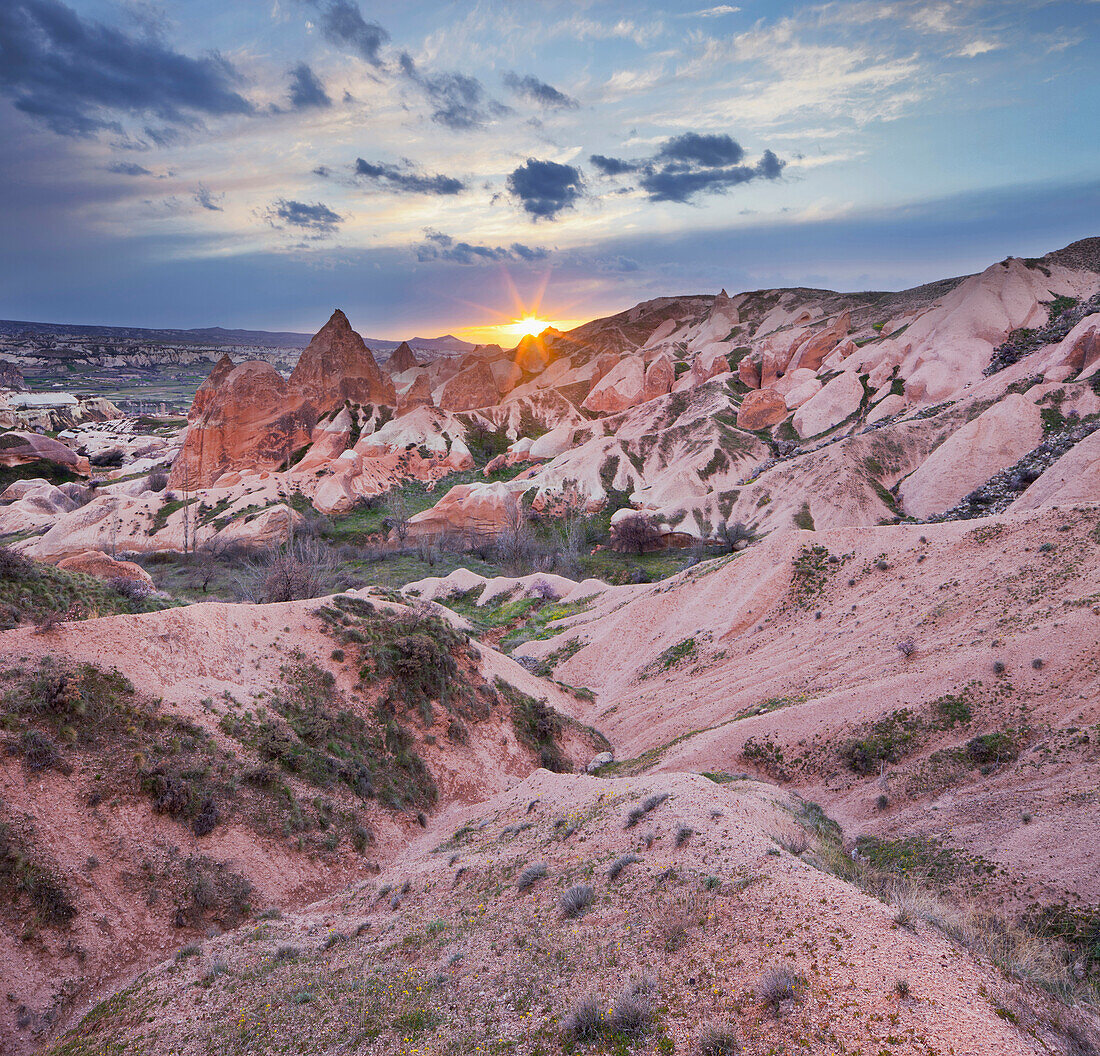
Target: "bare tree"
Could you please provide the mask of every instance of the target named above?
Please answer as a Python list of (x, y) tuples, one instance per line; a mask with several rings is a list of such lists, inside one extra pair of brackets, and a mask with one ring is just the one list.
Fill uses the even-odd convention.
[(660, 538), (659, 532), (647, 516), (641, 513), (635, 513), (619, 521), (614, 528), (617, 541), (622, 549), (635, 552), (640, 555), (657, 544)]
[(244, 599), (259, 603), (270, 603), (322, 596), (334, 588), (338, 562), (328, 546), (316, 538), (299, 538), (290, 539), (284, 546), (268, 550), (259, 557), (248, 562), (238, 581), (238, 590)]
[(410, 512), (407, 500), (402, 492), (395, 490), (390, 494), (386, 504), (387, 516), (383, 521), (384, 526), (392, 530), (401, 544), (403, 545), (409, 533)]
[(535, 548), (533, 534), (527, 516), (527, 512), (521, 496), (514, 495), (506, 507), (503, 522), (496, 541), (496, 554), (500, 562), (513, 574), (521, 574), (530, 562)]
[(718, 529), (717, 536), (719, 543), (731, 553), (743, 549), (756, 538), (752, 529), (741, 522), (729, 522)]

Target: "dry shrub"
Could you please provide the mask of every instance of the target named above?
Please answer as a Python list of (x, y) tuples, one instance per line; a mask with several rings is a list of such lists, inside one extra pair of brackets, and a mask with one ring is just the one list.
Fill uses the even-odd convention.
[(269, 550), (259, 557), (248, 562), (239, 580), (239, 591), (244, 599), (260, 604), (267, 604), (322, 596), (333, 589), (337, 566), (336, 559), (330, 548), (318, 539), (297, 537), (282, 547)]

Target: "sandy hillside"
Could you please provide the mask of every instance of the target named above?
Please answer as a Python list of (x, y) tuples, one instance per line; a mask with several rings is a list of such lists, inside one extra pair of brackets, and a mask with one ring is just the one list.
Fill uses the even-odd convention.
[(820, 801), (850, 835), (927, 835), (994, 864), (986, 882), (1011, 902), (1049, 901), (1094, 904), (1100, 899), (1094, 844), (1100, 706), (1096, 657), (1100, 626), (1100, 560), (1096, 537), (1100, 508), (1085, 505), (967, 522), (775, 534), (738, 556), (707, 562), (657, 585), (607, 589), (559, 635), (520, 646), (518, 654), (561, 657), (553, 677), (598, 693), (592, 721), (614, 744), (620, 767), (758, 773)]
[(212, 940), (145, 973), (50, 1051), (91, 1055), (125, 1043), (147, 1053), (355, 1052), (405, 1054), (694, 1051), (712, 1020), (739, 1039), (744, 1053), (821, 1052), (1038, 1054), (1066, 1051), (1067, 1030), (1086, 1043), (1089, 1029), (1065, 1018), (1036, 989), (1006, 982), (1001, 972), (961, 951), (924, 923), (897, 924), (897, 912), (815, 866), (817, 851), (781, 849), (775, 838), (794, 845), (806, 816), (803, 805), (784, 793), (748, 781), (722, 786), (698, 776), (665, 774), (613, 781), (538, 773), (474, 809), (455, 809), (396, 858), (383, 874), (334, 900)]
[[(8, 903), (0, 912), (0, 958), (9, 999), (0, 1006), (0, 1027), (9, 1051), (24, 1051), (169, 950), (239, 924), (270, 908), (299, 906), (377, 872), (436, 811), (456, 801), (475, 803), (525, 778), (547, 748), (559, 752), (562, 766), (582, 765), (600, 747), (586, 733), (560, 723), (539, 742), (517, 717), (528, 692), (566, 712), (573, 698), (427, 614), (347, 594), (338, 598), (264, 606), (203, 604), (146, 615), (73, 622), (36, 636), (29, 627), (0, 634), (2, 716), (6, 751), (0, 757), (0, 877)], [(407, 649), (416, 651), (416, 672), (373, 670), (372, 642), (388, 631), (398, 666)], [(499, 675), (520, 695), (502, 699), (493, 682)], [(425, 676), (438, 668), (439, 686)]]

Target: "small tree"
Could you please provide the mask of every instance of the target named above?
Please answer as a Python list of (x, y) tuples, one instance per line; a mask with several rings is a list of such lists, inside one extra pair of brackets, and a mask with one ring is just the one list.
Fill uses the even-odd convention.
[(395, 490), (388, 498), (386, 505), (388, 515), (384, 520), (384, 525), (393, 530), (399, 542), (403, 545), (408, 535), (410, 527), (410, 514), (407, 500), (403, 493)]
[(616, 538), (622, 549), (630, 552), (634, 552), (640, 555), (653, 546), (659, 541), (660, 537), (657, 529), (647, 516), (641, 513), (635, 513), (619, 521), (615, 527)]
[(322, 541), (312, 538), (292, 538), (286, 545), (269, 550), (261, 556), (249, 562), (239, 580), (239, 591), (245, 599), (258, 603), (273, 603), (322, 596), (333, 588), (337, 567), (335, 555)]
[(512, 496), (505, 510), (503, 523), (496, 542), (496, 551), (498, 559), (510, 571), (515, 574), (520, 574), (531, 561), (535, 549), (533, 533), (527, 518), (527, 512), (521, 496)]

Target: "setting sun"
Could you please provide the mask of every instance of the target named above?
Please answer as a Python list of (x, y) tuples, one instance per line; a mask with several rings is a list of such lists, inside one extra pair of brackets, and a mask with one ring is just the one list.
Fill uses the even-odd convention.
[(540, 334), (551, 324), (547, 321), (532, 315), (527, 315), (515, 321), (501, 329), (506, 329), (517, 337)]

